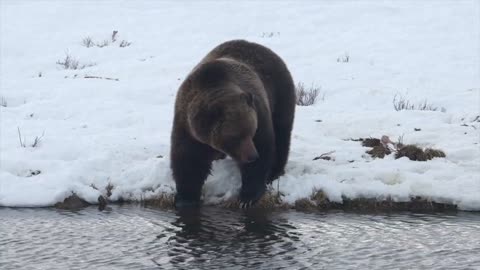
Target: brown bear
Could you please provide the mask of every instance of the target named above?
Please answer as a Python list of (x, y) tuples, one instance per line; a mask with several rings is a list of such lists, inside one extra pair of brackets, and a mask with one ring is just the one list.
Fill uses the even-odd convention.
[(241, 40), (233, 40), (221, 44), (213, 49), (190, 73), (181, 85), (176, 96), (175, 110), (171, 138), (171, 167), (177, 190), (174, 203), (177, 207), (197, 205), (200, 201), (202, 187), (206, 178), (210, 174), (212, 161), (227, 155), (237, 162), (241, 172), (242, 186), (239, 199), (243, 208), (247, 207), (259, 200), (266, 190), (266, 184), (283, 175), (289, 152), (291, 133), (294, 118), (296, 98), (294, 84), (290, 73), (282, 59), (271, 50), (261, 45)]

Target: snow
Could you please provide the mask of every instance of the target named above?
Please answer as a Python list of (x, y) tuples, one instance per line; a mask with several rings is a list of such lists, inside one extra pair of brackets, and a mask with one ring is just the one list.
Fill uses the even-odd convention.
[[(285, 60), (296, 82), (320, 87), (324, 98), (311, 107), (297, 107), (289, 162), (285, 174), (279, 180), (279, 188), (289, 203), (309, 196), (313, 189), (323, 189), (331, 201), (341, 202), (343, 197), (393, 198), (398, 201), (407, 201), (413, 196), (422, 196), (438, 202), (454, 203), (464, 210), (480, 211), (480, 122), (473, 121), (480, 113), (480, 22), (479, 1), (369, 1), (267, 2), (99, 1), (0, 1), (0, 28), (0, 101), (8, 103), (0, 108), (0, 206), (33, 207), (49, 206), (74, 193), (94, 204), (109, 182), (115, 187), (111, 199), (140, 199), (175, 190), (169, 167), (169, 146), (175, 94), (180, 83), (199, 60), (216, 45), (230, 39), (244, 39), (263, 44), (275, 51)], [(374, 159), (365, 154), (366, 148), (348, 138), (383, 136), (395, 139), (402, 135), (405, 142), (445, 150), (447, 157), (421, 162), (388, 156), (384, 159)], [(214, 204), (237, 196), (240, 185), (239, 174), (232, 159), (214, 162), (212, 175), (207, 180), (204, 190), (205, 203)], [(438, 111), (395, 111), (391, 102), (396, 94), (416, 103), (427, 101), (437, 107)], [(64, 70), (55, 62), (64, 58), (68, 53), (82, 64), (96, 64), (80, 70)], [(97, 42), (109, 39), (113, 30), (118, 30), (118, 41), (102, 48), (82, 46), (82, 40), (88, 36)], [(334, 160), (312, 160), (317, 156), (331, 151)], [(118, 46), (122, 39), (132, 44), (122, 48)], [(44, 133), (36, 148), (29, 146)], [(26, 146), (20, 147), (18, 128)], [(82, 78), (86, 75), (119, 79)], [(336, 61), (347, 55), (349, 62)]]

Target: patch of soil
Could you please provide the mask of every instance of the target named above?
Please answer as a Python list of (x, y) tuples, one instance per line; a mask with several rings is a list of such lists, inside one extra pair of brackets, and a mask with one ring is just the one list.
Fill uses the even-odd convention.
[(344, 203), (332, 202), (329, 200), (323, 191), (319, 190), (313, 193), (309, 199), (300, 199), (296, 201), (292, 208), (301, 211), (324, 210), (336, 210), (355, 211), (359, 212), (366, 211), (401, 211), (424, 212), (449, 211), (457, 211), (457, 206), (455, 205), (435, 202), (427, 198), (415, 197), (410, 198), (410, 201), (402, 202), (398, 202), (389, 197), (383, 199), (379, 198), (361, 198), (351, 199), (344, 197), (342, 199)]
[(391, 150), (387, 147), (384, 146), (380, 144), (380, 145), (375, 146), (370, 150), (365, 152), (374, 158), (383, 158), (387, 155), (391, 154)]
[[(352, 139), (352, 141), (361, 141), (363, 147), (372, 147), (372, 149), (365, 152), (374, 158), (383, 158), (387, 155), (390, 155), (393, 151), (395, 154), (395, 159), (406, 157), (413, 161), (425, 161), (430, 160), (436, 157), (446, 158), (446, 155), (442, 150), (429, 148), (423, 149), (413, 144), (408, 145), (404, 145), (399, 142), (396, 143), (391, 141), (387, 136), (382, 136), (382, 139), (372, 138), (366, 138)], [(392, 148), (389, 147), (390, 144)]]
[(372, 147), (381, 146), (382, 144), (380, 139), (374, 138), (360, 138), (362, 142), (362, 146), (367, 147)]
[(435, 149), (427, 148), (424, 150), (415, 145), (405, 145), (405, 146), (397, 150), (395, 157), (397, 159), (402, 157), (406, 157), (413, 161), (425, 161), (430, 160), (436, 157), (438, 157), (445, 158), (446, 156), (444, 152), (440, 150)]
[[(435, 202), (428, 198), (416, 197), (411, 197), (410, 201), (402, 202), (394, 201), (391, 197), (381, 198), (361, 198), (351, 199), (346, 197), (342, 197), (342, 202), (332, 202), (322, 190), (314, 190), (308, 198), (303, 198), (299, 199), (292, 204), (288, 204), (282, 201), (282, 194), (273, 191), (269, 191), (251, 208), (260, 209), (278, 209), (283, 210), (292, 209), (310, 212), (317, 211), (340, 210), (358, 212), (383, 211), (401, 211), (424, 212), (453, 211), (457, 211), (457, 206), (453, 204), (440, 203)], [(121, 201), (115, 202), (116, 204), (127, 203), (139, 204), (150, 207), (162, 209), (174, 209), (174, 194), (163, 193), (152, 198), (139, 201)], [(62, 202), (57, 203), (53, 206), (60, 209), (73, 210), (77, 210), (92, 205), (74, 193), (72, 195), (68, 197)], [(234, 198), (219, 205), (219, 207), (234, 209), (240, 209), (240, 204), (236, 198)], [(98, 202), (98, 207), (100, 211), (104, 210), (109, 202), (105, 197), (99, 195)]]

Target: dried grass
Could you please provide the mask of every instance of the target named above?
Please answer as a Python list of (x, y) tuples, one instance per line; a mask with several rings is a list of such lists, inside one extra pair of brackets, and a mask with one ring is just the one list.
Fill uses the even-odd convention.
[[(311, 87), (307, 89), (303, 83), (298, 83), (296, 87), (296, 97), (297, 99), (296, 104), (300, 106), (309, 106), (315, 104), (320, 93), (320, 88), (312, 85)], [(325, 96), (326, 95), (322, 95), (321, 99), (324, 100)]]

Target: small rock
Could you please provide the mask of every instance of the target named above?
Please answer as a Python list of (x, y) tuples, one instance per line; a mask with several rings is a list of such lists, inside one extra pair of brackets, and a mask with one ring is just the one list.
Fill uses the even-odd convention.
[(29, 170), (28, 175), (27, 173), (26, 177), (30, 177), (35, 176), (40, 174), (42, 172), (39, 170)]
[(79, 197), (75, 193), (71, 193), (73, 194), (66, 198), (65, 198), (63, 202), (59, 202), (54, 205), (54, 207), (61, 209), (72, 210), (80, 209), (90, 205), (89, 203)]
[(99, 202), (98, 209), (101, 211), (103, 211), (107, 205), (107, 201), (101, 194), (98, 198), (98, 204)]

